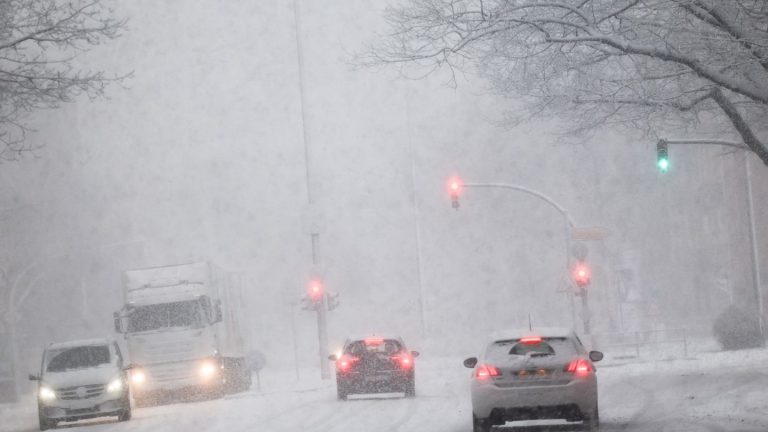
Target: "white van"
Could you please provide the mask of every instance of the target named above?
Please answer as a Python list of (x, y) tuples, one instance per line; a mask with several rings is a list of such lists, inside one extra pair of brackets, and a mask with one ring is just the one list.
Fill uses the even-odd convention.
[(131, 410), (128, 381), (126, 372), (131, 366), (125, 366), (118, 345), (112, 339), (93, 339), (51, 344), (46, 349), (43, 355), (39, 375), (30, 374), (28, 379), (39, 382), (37, 395), (40, 430), (55, 428), (59, 422), (65, 421), (69, 422), (104, 416), (117, 416), (119, 421), (128, 421), (131, 417)]

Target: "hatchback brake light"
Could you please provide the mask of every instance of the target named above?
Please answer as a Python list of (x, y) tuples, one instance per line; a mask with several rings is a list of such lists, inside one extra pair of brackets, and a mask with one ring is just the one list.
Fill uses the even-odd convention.
[(583, 358), (578, 358), (573, 360), (566, 366), (565, 371), (571, 373), (575, 374), (577, 376), (585, 376), (594, 371), (594, 368), (591, 363), (587, 360)]
[(345, 354), (340, 357), (336, 362), (336, 366), (338, 371), (344, 372), (349, 370), (355, 362), (357, 362), (359, 359), (355, 357), (349, 356)]
[(371, 345), (375, 346), (380, 345), (383, 343), (384, 339), (382, 338), (378, 338), (372, 337), (374, 338), (368, 338), (364, 339), (365, 346), (366, 345)]
[(542, 338), (537, 336), (532, 336), (530, 337), (524, 337), (519, 340), (520, 343), (527, 344), (538, 344), (542, 342)]
[(399, 365), (402, 369), (410, 369), (413, 365), (413, 359), (409, 354), (405, 353), (404, 354), (393, 356), (392, 359), (397, 361)]
[(477, 367), (475, 373), (475, 377), (480, 380), (488, 379), (492, 377), (496, 377), (501, 375), (499, 369), (492, 365), (486, 364), (482, 364)]

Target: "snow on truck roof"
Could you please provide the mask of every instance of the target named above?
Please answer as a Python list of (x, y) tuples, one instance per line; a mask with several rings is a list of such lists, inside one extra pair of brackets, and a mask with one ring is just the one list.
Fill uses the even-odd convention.
[(151, 304), (164, 303), (169, 303), (194, 300), (207, 293), (207, 289), (204, 284), (196, 283), (183, 283), (175, 285), (156, 287), (151, 286), (141, 289), (134, 289), (128, 293), (127, 303), (131, 305), (140, 306)]
[(493, 341), (518, 339), (531, 336), (537, 336), (546, 338), (559, 337), (568, 337), (575, 333), (572, 329), (564, 327), (534, 327), (532, 330), (527, 328), (517, 329), (511, 329), (503, 330), (491, 333), (489, 339)]
[(95, 338), (89, 339), (75, 340), (63, 342), (51, 343), (48, 347), (48, 349), (59, 349), (74, 348), (84, 346), (91, 346), (108, 345), (112, 343), (114, 339), (108, 338)]
[(206, 285), (210, 285), (210, 276), (211, 270), (209, 264), (205, 262), (190, 263), (125, 270), (123, 273), (124, 286), (127, 291), (140, 291), (149, 288), (163, 288), (167, 286), (196, 283)]

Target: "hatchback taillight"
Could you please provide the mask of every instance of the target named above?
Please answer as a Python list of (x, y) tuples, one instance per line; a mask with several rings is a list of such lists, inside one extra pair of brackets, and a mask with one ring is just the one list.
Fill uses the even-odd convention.
[(340, 357), (336, 362), (337, 371), (344, 372), (349, 370), (355, 362), (357, 362), (359, 359), (355, 357), (349, 356), (345, 354)]
[(396, 361), (399, 366), (403, 369), (409, 369), (413, 367), (414, 362), (412, 356), (406, 353), (391, 357), (395, 361)]
[(565, 371), (573, 374), (577, 376), (585, 376), (594, 371), (594, 368), (591, 363), (586, 359), (582, 358), (578, 358), (573, 360), (566, 366)]
[(492, 377), (496, 377), (501, 375), (499, 369), (492, 365), (486, 364), (482, 364), (477, 366), (475, 372), (475, 376), (478, 380), (482, 380), (489, 379)]

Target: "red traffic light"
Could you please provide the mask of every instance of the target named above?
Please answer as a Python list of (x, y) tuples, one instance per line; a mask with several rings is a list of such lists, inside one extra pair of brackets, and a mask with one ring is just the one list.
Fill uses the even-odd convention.
[(454, 176), (449, 179), (447, 186), (450, 195), (452, 200), (452, 206), (458, 210), (459, 204), (458, 200), (461, 193), (464, 185), (462, 180), (458, 176)]
[(449, 179), (448, 184), (448, 189), (451, 196), (458, 198), (463, 188), (463, 183), (461, 179), (456, 176), (454, 176)]
[(317, 280), (312, 280), (309, 285), (307, 291), (310, 298), (314, 301), (319, 301), (322, 297), (324, 293), (324, 288), (321, 281)]
[(591, 272), (589, 266), (582, 262), (580, 262), (574, 267), (573, 272), (573, 279), (577, 286), (583, 287), (589, 284), (591, 279)]

